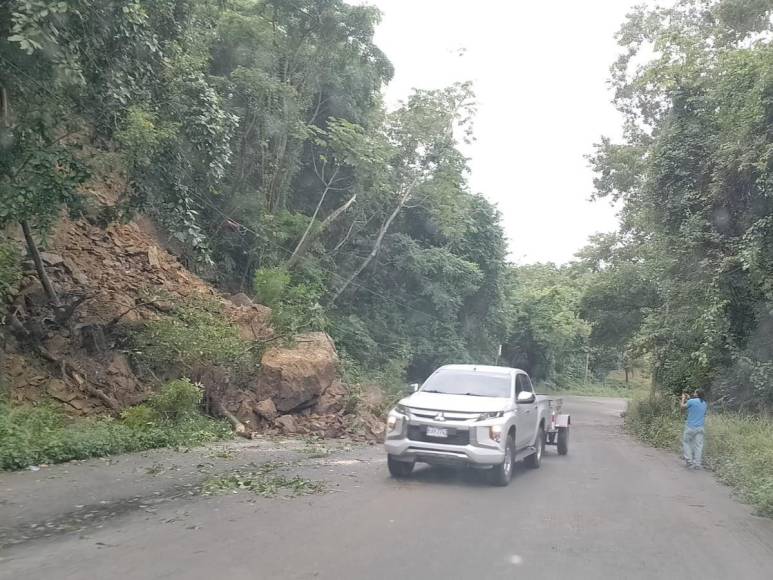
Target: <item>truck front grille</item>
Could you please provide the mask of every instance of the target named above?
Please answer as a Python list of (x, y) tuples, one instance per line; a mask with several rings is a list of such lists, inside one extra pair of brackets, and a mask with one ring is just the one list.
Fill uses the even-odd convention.
[(448, 428), (448, 437), (444, 438), (430, 437), (426, 435), (426, 426), (414, 425), (409, 425), (408, 430), (408, 439), (414, 441), (454, 445), (465, 445), (469, 444), (469, 431), (460, 429)]

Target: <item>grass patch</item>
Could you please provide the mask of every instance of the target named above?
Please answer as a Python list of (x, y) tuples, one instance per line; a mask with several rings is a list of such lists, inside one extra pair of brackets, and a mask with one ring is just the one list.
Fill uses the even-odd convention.
[(233, 436), (228, 422), (209, 419), (198, 412), (201, 396), (199, 389), (188, 381), (183, 380), (170, 383), (146, 403), (127, 410), (121, 419), (104, 418), (84, 419), (72, 419), (54, 406), (24, 406), (16, 407), (0, 404), (0, 470), (22, 469), (32, 465), (56, 463), (77, 459), (100, 457), (163, 447), (189, 447)]
[(204, 495), (212, 495), (226, 493), (237, 493), (242, 490), (247, 491), (263, 497), (272, 497), (280, 495), (293, 497), (323, 493), (326, 489), (324, 482), (307, 479), (297, 476), (290, 477), (275, 473), (278, 469), (285, 467), (285, 464), (269, 462), (252, 471), (236, 471), (210, 479), (203, 484), (201, 492)]
[[(706, 420), (706, 444), (704, 452), (706, 466), (714, 472), (718, 479), (731, 486), (743, 500), (754, 506), (759, 515), (773, 517), (773, 420), (761, 417), (745, 416), (729, 413), (711, 413)], [(680, 452), (684, 420), (674, 397), (661, 396), (651, 400), (640, 398), (631, 402), (626, 417), (626, 426), (629, 431), (651, 445)]]

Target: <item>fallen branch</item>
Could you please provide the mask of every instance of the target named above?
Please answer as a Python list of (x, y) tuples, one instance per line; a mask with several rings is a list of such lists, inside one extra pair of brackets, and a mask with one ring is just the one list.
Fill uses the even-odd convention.
[(106, 329), (109, 329), (116, 325), (122, 318), (131, 312), (143, 307), (148, 306), (156, 305), (156, 301), (150, 301), (137, 304), (127, 309), (118, 315), (108, 322), (105, 326)]
[(252, 439), (252, 433), (248, 431), (246, 426), (240, 421), (233, 414), (229, 412), (221, 402), (217, 402), (217, 409), (220, 414), (229, 421), (233, 428), (235, 433), (238, 435), (248, 439)]

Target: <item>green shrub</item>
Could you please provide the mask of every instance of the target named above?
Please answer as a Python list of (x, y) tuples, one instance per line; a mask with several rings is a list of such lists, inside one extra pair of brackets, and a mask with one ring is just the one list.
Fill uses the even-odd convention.
[(255, 273), (254, 282), (255, 297), (257, 301), (272, 308), (273, 312), (272, 321), (275, 328), (281, 333), (289, 335), (312, 330), (325, 330), (328, 322), (324, 308), (320, 304), (323, 295), (326, 291), (324, 284), (317, 279), (302, 276), (295, 280), (288, 271), (282, 268), (262, 268)]
[(254, 278), (254, 287), (256, 299), (259, 303), (263, 304), (272, 308), (276, 307), (284, 296), (287, 288), (290, 285), (291, 279), (289, 272), (283, 268), (261, 268), (256, 271)]
[(199, 366), (219, 365), (233, 367), (240, 367), (254, 363), (254, 358), (251, 343), (240, 338), (237, 328), (229, 322), (224, 312), (223, 306), (219, 302), (202, 298), (191, 298), (176, 304), (171, 315), (148, 323), (133, 331), (134, 357), (142, 364), (151, 368), (165, 371), (180, 366), (189, 369)]
[(124, 424), (133, 428), (141, 428), (155, 426), (162, 422), (162, 418), (158, 412), (146, 404), (140, 404), (129, 408), (122, 412), (121, 417)]
[[(734, 488), (741, 498), (753, 505), (761, 515), (773, 517), (773, 420), (762, 417), (743, 416), (730, 413), (710, 413), (706, 422), (705, 463), (719, 479)], [(681, 445), (683, 420), (674, 397), (668, 396), (635, 400), (630, 403), (626, 418), (626, 428), (649, 444), (679, 452)]]
[(133, 419), (119, 421), (108, 419), (70, 419), (52, 407), (11, 407), (4, 405), (0, 407), (0, 469), (21, 469), (33, 464), (52, 463), (138, 451), (161, 447), (193, 446), (228, 437), (232, 432), (227, 422), (211, 420), (200, 415), (189, 416), (176, 422), (166, 422), (140, 421), (138, 412), (130, 410), (125, 413)]
[(0, 239), (0, 322), (5, 312), (5, 306), (9, 297), (14, 294), (15, 290), (21, 279), (20, 257), (17, 247), (10, 242)]
[(157, 394), (150, 398), (147, 404), (162, 420), (176, 422), (199, 414), (202, 402), (203, 393), (201, 387), (192, 383), (187, 377), (167, 383)]
[(285, 295), (281, 301), (274, 306), (273, 317), (274, 326), (281, 332), (288, 335), (297, 334), (302, 332), (326, 330), (328, 322), (325, 310), (320, 303), (324, 288), (312, 283), (298, 283), (287, 288)]

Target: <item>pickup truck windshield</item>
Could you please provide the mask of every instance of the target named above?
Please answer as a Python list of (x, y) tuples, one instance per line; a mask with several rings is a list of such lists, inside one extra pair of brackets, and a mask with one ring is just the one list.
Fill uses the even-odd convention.
[(472, 372), (449, 371), (435, 373), (423, 384), (421, 391), (447, 394), (466, 395), (489, 397), (502, 397), (506, 398), (511, 396), (511, 381), (508, 375), (495, 375)]

